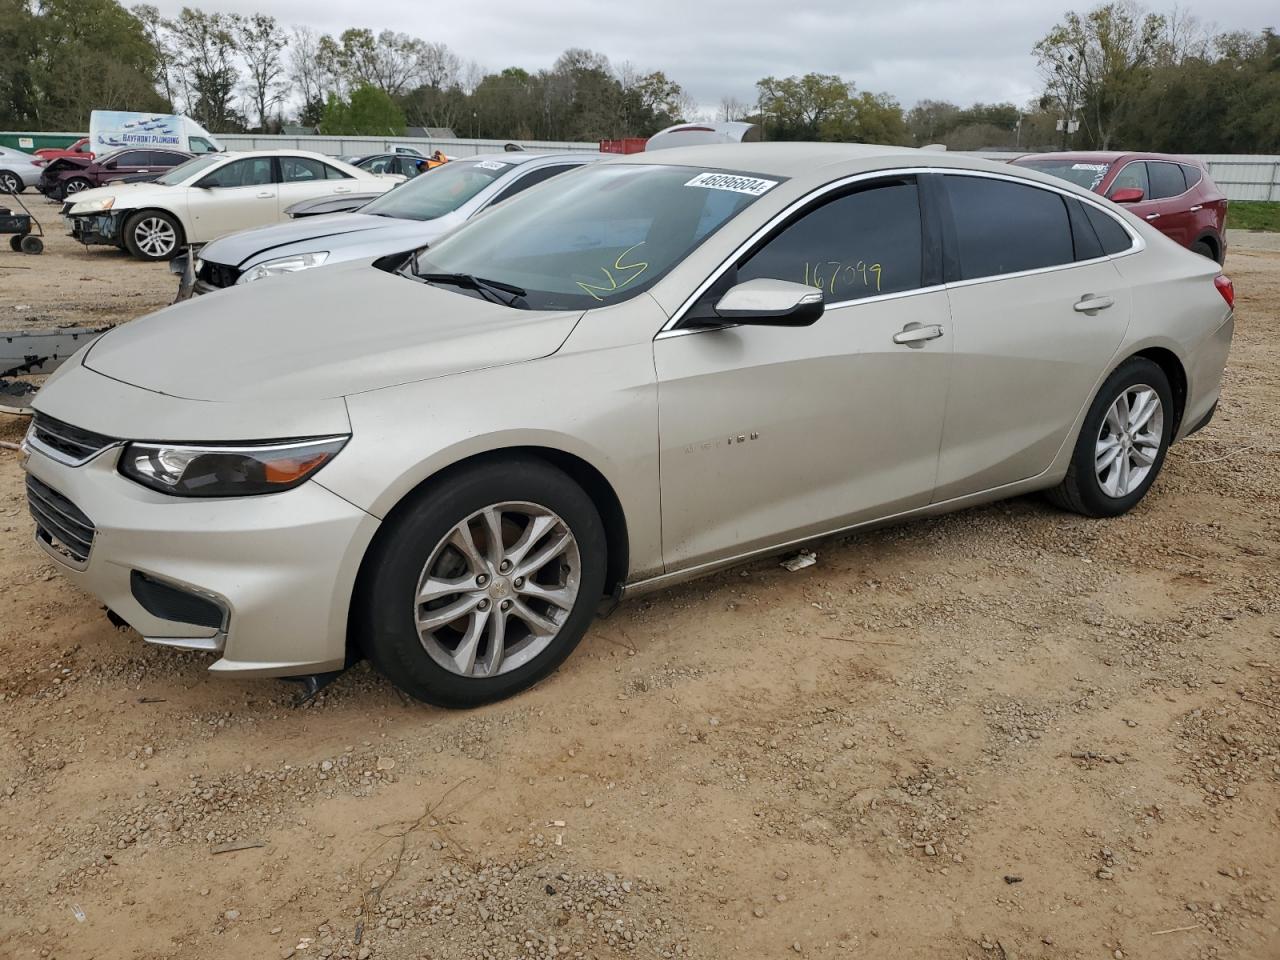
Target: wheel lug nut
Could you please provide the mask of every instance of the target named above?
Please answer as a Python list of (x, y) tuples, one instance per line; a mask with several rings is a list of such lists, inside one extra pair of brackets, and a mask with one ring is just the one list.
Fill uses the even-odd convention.
[(510, 560), (503, 560), (500, 564), (499, 569), (501, 572), (505, 572), (509, 570), (512, 566)]
[(479, 586), (485, 586), (487, 583), (489, 578), (485, 575), (481, 574), (476, 577), (476, 584)]
[(512, 602), (509, 600), (504, 600), (501, 604), (501, 609), (505, 611), (511, 608)]
[(524, 585), (524, 578), (516, 577), (513, 584), (516, 589), (521, 589)]
[(488, 609), (489, 605), (489, 601), (487, 600), (481, 600), (478, 605), (478, 609), (482, 611)]

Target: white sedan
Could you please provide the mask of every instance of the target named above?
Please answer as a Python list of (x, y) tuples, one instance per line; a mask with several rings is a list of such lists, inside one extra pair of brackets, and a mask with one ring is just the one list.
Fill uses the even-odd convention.
[(338, 160), (306, 151), (258, 151), (254, 152), (204, 154), (178, 166), (153, 182), (115, 185), (79, 192), (62, 208), (73, 237), (85, 244), (108, 244), (122, 247), (141, 260), (166, 260), (177, 254), (185, 245), (206, 243), (224, 234), (286, 220), (285, 208), (301, 201), (353, 193), (384, 192), (405, 178), (400, 176), (372, 174)]

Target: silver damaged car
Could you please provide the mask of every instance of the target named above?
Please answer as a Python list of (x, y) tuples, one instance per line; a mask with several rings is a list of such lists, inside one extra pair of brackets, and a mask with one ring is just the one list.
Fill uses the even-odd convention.
[(1059, 506), (1100, 519), (1128, 512), (1151, 490), (1171, 445), (1212, 417), (1233, 331), (1233, 289), (1216, 264), (1189, 252), (1109, 202), (1057, 179), (980, 160), (896, 148), (793, 143), (684, 148), (607, 160), (527, 190), (402, 265), (340, 264), (183, 303), (109, 332), (56, 372), (39, 394), (26, 446), (27, 491), (38, 543), (77, 582), (152, 642), (212, 652), (216, 674), (295, 676), (335, 670), (361, 654), (408, 694), (440, 705), (469, 706), (511, 695), (551, 673), (578, 644), (602, 601), (637, 594), (828, 535), (1042, 490)]

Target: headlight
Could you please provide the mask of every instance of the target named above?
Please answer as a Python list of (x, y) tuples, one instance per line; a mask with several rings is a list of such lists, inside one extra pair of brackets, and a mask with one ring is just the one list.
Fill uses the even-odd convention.
[(314, 474), (340, 451), (349, 438), (345, 435), (250, 445), (199, 445), (129, 442), (122, 452), (118, 468), (123, 475), (147, 487), (172, 495), (186, 497), (236, 497), (280, 492), (297, 486)]
[(80, 203), (75, 203), (71, 212), (77, 214), (99, 212), (104, 212), (113, 208), (115, 196), (111, 196)]
[(322, 265), (329, 258), (329, 251), (320, 251), (279, 258), (264, 262), (253, 267), (244, 273), (238, 282), (247, 283), (273, 276), (277, 276), (308, 269)]

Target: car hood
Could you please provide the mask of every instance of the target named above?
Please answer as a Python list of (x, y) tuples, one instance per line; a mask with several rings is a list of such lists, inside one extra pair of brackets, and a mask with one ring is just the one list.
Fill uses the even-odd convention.
[[(541, 358), (558, 351), (582, 313), (518, 310), (381, 271), (364, 263), (350, 263), (268, 280), (180, 303), (118, 327), (97, 340), (81, 361), (88, 369), (123, 382), (177, 398), (222, 402), (296, 401), (337, 397), (393, 385)], [(270, 417), (272, 408), (263, 406), (263, 417)]]
[(372, 259), (386, 254), (410, 250), (431, 242), (460, 221), (453, 214), (427, 221), (383, 217), (355, 212), (317, 216), (238, 232), (208, 243), (199, 253), (201, 260), (238, 267), (242, 272), (264, 261), (309, 252), (328, 251), (330, 264), (358, 258)]
[(81, 212), (75, 208), (88, 202), (109, 197), (117, 198), (112, 210), (133, 208), (140, 203), (150, 203), (158, 196), (163, 199), (172, 198), (175, 187), (151, 183), (117, 183), (109, 186), (93, 188), (73, 194), (71, 200), (72, 206), (71, 213)]

